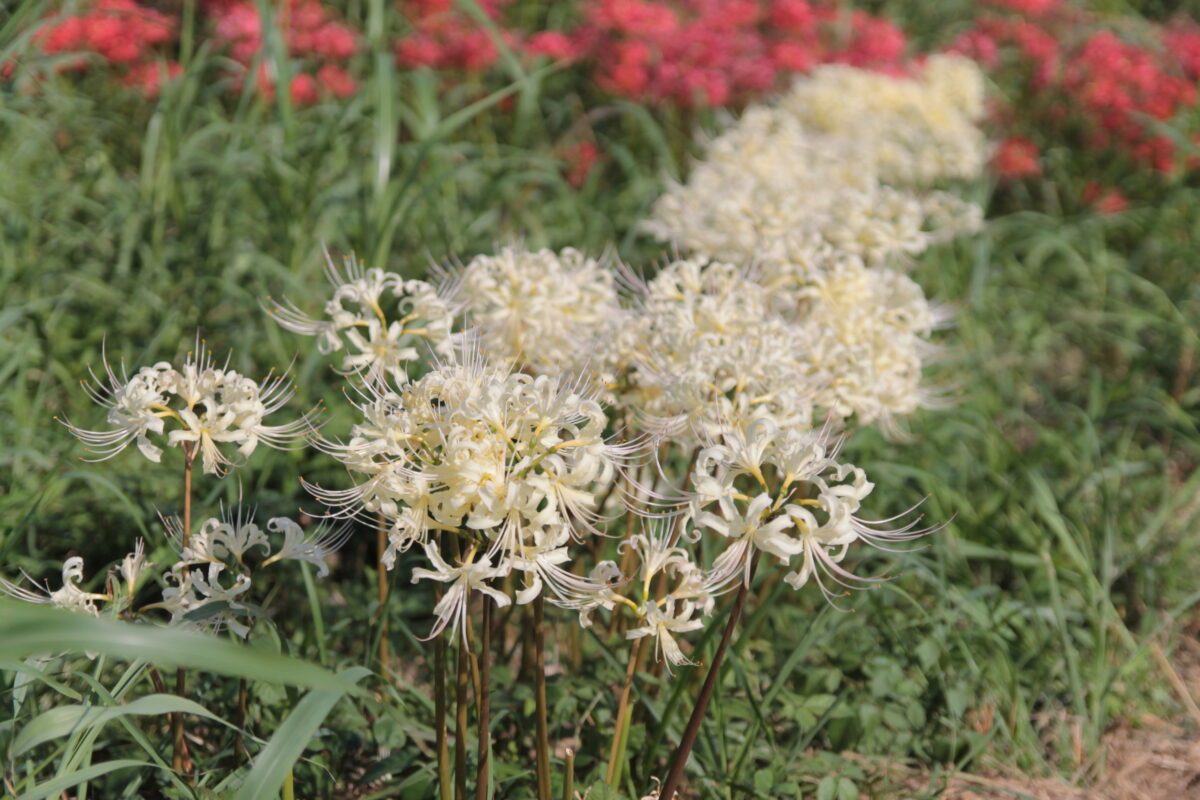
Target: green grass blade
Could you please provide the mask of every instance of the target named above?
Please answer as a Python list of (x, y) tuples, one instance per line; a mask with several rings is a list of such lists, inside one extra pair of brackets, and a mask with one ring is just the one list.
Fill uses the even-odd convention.
[(125, 759), (109, 761), (95, 764), (35, 786), (27, 792), (17, 797), (16, 800), (41, 800), (58, 795), (68, 789), (119, 769), (132, 768), (155, 768), (155, 765), (149, 762)]
[[(260, 800), (276, 796), (297, 761), (320, 725), (345, 692), (337, 690), (316, 690), (309, 693), (284, 720), (263, 750), (254, 761), (253, 767), (234, 800)], [(350, 685), (372, 673), (364, 667), (354, 667), (338, 674)]]
[(72, 733), (99, 726), (119, 717), (129, 715), (165, 715), (176, 711), (224, 722), (194, 701), (172, 695), (152, 694), (125, 704), (110, 706), (67, 705), (52, 708), (36, 717), (23, 727), (13, 741), (11, 756), (17, 757), (41, 744)]

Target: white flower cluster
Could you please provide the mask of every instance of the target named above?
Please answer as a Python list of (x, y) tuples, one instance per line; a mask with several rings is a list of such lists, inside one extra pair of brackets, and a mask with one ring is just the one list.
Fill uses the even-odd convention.
[[(414, 580), (431, 579), (452, 584), (437, 609), (436, 634), (449, 624), (457, 630), (470, 591), (480, 591), (507, 605), (508, 597), (488, 584), (518, 571), (525, 585), (515, 592), (516, 603), (527, 603), (548, 587), (552, 602), (571, 607), (591, 592), (595, 584), (561, 566), (571, 561), (569, 546), (583, 533), (596, 531), (595, 491), (611, 481), (631, 449), (605, 441), (606, 416), (598, 402), (577, 386), (556, 378), (511, 372), (507, 366), (489, 364), (478, 356), (439, 365), (416, 381), (393, 390), (375, 385), (360, 408), (363, 417), (347, 443), (324, 441), (320, 446), (366, 480), (349, 489), (331, 490), (309, 485), (309, 489), (339, 516), (352, 517), (368, 511), (382, 516), (391, 526), (385, 564), (391, 569), (397, 552), (421, 544), (432, 568), (413, 571)], [(430, 532), (445, 532), (453, 542), (440, 543)], [(456, 557), (447, 562), (448, 547), (455, 547)]]
[[(979, 222), (979, 210), (938, 186), (978, 174), (985, 146), (974, 123), (982, 111), (980, 75), (963, 62), (935, 56), (906, 79), (833, 67), (817, 69), (777, 106), (752, 109), (712, 144), (686, 184), (668, 189), (647, 227), (690, 255), (665, 265), (647, 282), (568, 248), (560, 252), (506, 247), (446, 273), (438, 288), (444, 313), (433, 341), (440, 356), (421, 378), (409, 378), (414, 351), (388, 364), (389, 386), (371, 361), (347, 361), (342, 368), (365, 372), (359, 421), (348, 440), (318, 443), (346, 466), (356, 485), (342, 489), (307, 486), (338, 518), (377, 517), (386, 524), (389, 542), (383, 561), (391, 569), (401, 551), (424, 552), (411, 577), (443, 584), (432, 633), (467, 631), (468, 602), (477, 594), (502, 607), (539, 598), (577, 611), (585, 627), (599, 610), (632, 612), (629, 639), (651, 638), (669, 666), (690, 663), (676, 637), (704, 626), (720, 594), (748, 583), (762, 552), (788, 567), (787, 582), (797, 588), (815, 580), (826, 595), (876, 578), (858, 578), (840, 565), (850, 545), (862, 541), (881, 547), (928, 532), (864, 521), (859, 510), (874, 487), (861, 469), (839, 460), (836, 443), (849, 421), (887, 424), (933, 399), (920, 383), (931, 334), (945, 319), (912, 279), (894, 269), (900, 260)], [(621, 533), (599, 506), (611, 495), (658, 523), (635, 531), (626, 523), (619, 562), (602, 559), (586, 570), (578, 543), (584, 533)], [(326, 350), (341, 346), (343, 329), (371, 326), (370, 313), (346, 325), (313, 322), (292, 308), (275, 307), (276, 317), (292, 330), (323, 335)], [(371, 269), (354, 280), (413, 294), (427, 290)], [(692, 452), (690, 475), (666, 476), (658, 455)], [(343, 311), (339, 298), (372, 294), (341, 279), (329, 316)], [(616, 446), (604, 437), (622, 426), (648, 434)], [(611, 424), (598, 399), (613, 404), (622, 422)]]
[(984, 115), (984, 75), (974, 61), (951, 55), (933, 55), (909, 78), (835, 64), (819, 66), (808, 78), (799, 79), (780, 102), (780, 107), (797, 117), (807, 130), (841, 139), (867, 159), (862, 166), (888, 184), (926, 186), (950, 179), (970, 179), (982, 174), (988, 149), (978, 124)]
[(297, 522), (285, 517), (271, 518), (267, 524), (268, 531), (284, 535), (284, 541), (273, 553), (270, 537), (252, 519), (244, 519), (240, 507), (236, 515), (227, 514), (222, 518), (208, 518), (189, 536), (185, 547), (182, 522), (176, 518), (165, 520), (168, 532), (178, 548), (179, 559), (164, 576), (168, 584), (162, 593), (162, 601), (145, 608), (169, 611), (172, 624), (192, 625), (214, 631), (226, 629), (243, 639), (250, 631), (247, 619), (257, 612), (243, 596), (252, 587), (252, 572), (248, 556), (257, 549), (258, 567), (265, 567), (283, 560), (303, 561), (317, 566), (319, 578), (330, 573), (326, 558), (348, 541), (351, 531), (349, 526), (330, 531), (322, 525), (307, 533)]
[(811, 425), (815, 385), (807, 379), (801, 330), (776, 309), (778, 301), (769, 288), (757, 280), (754, 270), (700, 258), (676, 261), (663, 267), (642, 290), (641, 307), (632, 314), (623, 350), (629, 369), (619, 404), (651, 431), (686, 439), (692, 444), (717, 435), (728, 424), (768, 416), (786, 425), (807, 428)]
[[(326, 558), (346, 542), (351, 532), (348, 526), (332, 531), (321, 525), (309, 533), (289, 518), (273, 518), (266, 524), (270, 531), (282, 534), (285, 540), (273, 553), (270, 539), (253, 521), (242, 519), (240, 508), (237, 515), (206, 519), (184, 546), (183, 523), (177, 518), (164, 519), (167, 532), (174, 542), (180, 558), (164, 575), (167, 585), (162, 592), (162, 601), (140, 608), (139, 612), (158, 608), (171, 613), (171, 624), (189, 624), (215, 631), (227, 628), (241, 638), (250, 631), (244, 620), (256, 612), (242, 597), (252, 586), (248, 554), (259, 549), (259, 568), (284, 560), (304, 561), (317, 566), (319, 578), (330, 573)], [(23, 575), (33, 589), (0, 578), (0, 592), (16, 599), (99, 616), (98, 602), (115, 603), (115, 614), (132, 608), (142, 574), (155, 564), (146, 560), (143, 541), (138, 539), (134, 551), (126, 555), (115, 571), (121, 580), (117, 581), (111, 574), (104, 593), (86, 592), (82, 588), (84, 561), (79, 556), (68, 558), (63, 564), (61, 589), (52, 590)]]
[[(85, 384), (94, 400), (107, 409), (108, 430), (90, 430), (66, 423), (71, 432), (96, 452), (93, 461), (111, 458), (134, 441), (145, 458), (159, 463), (163, 450), (151, 441), (150, 434), (164, 435), (169, 446), (192, 446), (201, 457), (204, 472), (220, 475), (236, 464), (218, 445), (233, 444), (242, 457), (249, 457), (260, 443), (281, 449), (304, 437), (313, 426), (313, 415), (307, 414), (292, 422), (279, 425), (266, 425), (264, 418), (283, 407), (294, 393), (290, 383), (281, 375), (272, 374), (261, 384), (227, 367), (217, 367), (201, 343), (178, 370), (165, 361), (141, 369), (130, 378), (123, 368), (119, 377), (105, 361), (106, 382), (93, 375), (98, 387)], [(166, 433), (166, 423), (178, 426)]]
[(473, 324), (481, 352), (493, 361), (511, 365), (539, 375), (602, 373), (607, 334), (618, 324), (622, 314), (613, 273), (604, 263), (569, 247), (557, 253), (546, 249), (535, 251), (508, 245), (493, 255), (478, 255), (447, 281), (446, 290), (461, 305), (468, 323)]
[[(408, 379), (408, 366), (423, 356), (417, 345), (423, 341), (438, 353), (447, 354), (452, 345), (451, 334), (455, 311), (430, 282), (406, 280), (399, 275), (375, 268), (365, 269), (354, 256), (346, 257), (341, 271), (327, 254), (326, 276), (334, 291), (324, 308), (324, 318), (310, 317), (288, 300), (281, 303), (272, 301), (265, 310), (286, 329), (299, 334), (318, 337), (318, 349), (323, 355), (346, 349), (341, 368), (345, 374), (362, 371), (377, 379), (385, 375), (400, 383)], [(389, 293), (392, 300), (384, 302)]]
[(981, 113), (982, 77), (975, 66), (950, 56), (931, 58), (914, 78), (898, 78), (838, 65), (822, 66), (796, 84), (777, 106), (753, 108), (707, 147), (705, 158), (694, 166), (686, 184), (672, 184), (657, 203), (646, 229), (681, 249), (732, 262), (810, 262), (822, 260), (831, 250), (858, 256), (872, 265), (919, 253), (936, 242), (979, 225), (980, 209), (930, 185), (943, 181), (978, 176), (987, 152), (976, 122)]

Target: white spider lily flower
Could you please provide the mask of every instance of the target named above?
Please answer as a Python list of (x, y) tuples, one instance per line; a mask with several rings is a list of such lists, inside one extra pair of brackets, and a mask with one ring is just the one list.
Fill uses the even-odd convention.
[(271, 548), (266, 534), (250, 519), (244, 517), (240, 506), (235, 515), (229, 511), (221, 518), (208, 518), (190, 535), (188, 546), (182, 547), (182, 523), (175, 517), (163, 519), (168, 533), (180, 548), (180, 563), (188, 565), (210, 563), (223, 563), (231, 557), (240, 565), (245, 565), (245, 556), (252, 550), (256, 548), (269, 555)]
[[(143, 368), (130, 379), (123, 369), (120, 378), (105, 362), (106, 385), (96, 378), (98, 385), (87, 389), (94, 400), (108, 409), (108, 430), (87, 430), (66, 422), (71, 432), (97, 454), (92, 460), (107, 460), (135, 440), (144, 456), (158, 463), (162, 450), (151, 442), (147, 435), (167, 433), (167, 445), (193, 444), (201, 458), (202, 468), (207, 473), (221, 475), (236, 463), (218, 445), (235, 443), (242, 458), (248, 458), (261, 443), (280, 450), (307, 436), (317, 420), (311, 411), (293, 422), (280, 425), (266, 425), (264, 418), (282, 408), (294, 393), (289, 383), (280, 375), (270, 375), (260, 384), (228, 368), (215, 366), (202, 342), (178, 370), (164, 362)], [(178, 427), (166, 432), (168, 421)]]
[[(240, 598), (253, 586), (249, 574), (228, 572), (224, 563), (209, 563), (204, 569), (191, 569), (180, 561), (164, 576), (168, 582), (162, 593), (163, 600), (142, 610), (161, 609), (171, 613), (170, 624), (201, 628), (215, 632), (227, 628), (240, 638), (246, 638), (251, 628), (240, 619), (249, 611)], [(233, 577), (227, 586), (222, 584), (222, 574)], [(207, 607), (213, 613), (201, 612)]]
[(164, 418), (171, 413), (167, 405), (168, 391), (163, 384), (165, 375), (171, 371), (170, 365), (164, 362), (142, 368), (130, 378), (122, 361), (120, 378), (104, 358), (103, 362), (105, 375), (103, 380), (88, 368), (95, 385), (84, 381), (82, 385), (92, 399), (107, 409), (106, 422), (111, 429), (103, 431), (90, 431), (64, 422), (70, 431), (96, 453), (92, 460), (105, 460), (123, 451), (130, 442), (135, 442), (143, 456), (156, 463), (160, 461), (162, 450), (150, 441), (148, 434), (162, 434), (164, 430)]
[(635, 416), (644, 428), (661, 436), (682, 439), (687, 445), (719, 442), (721, 432), (730, 426), (745, 428), (760, 419), (768, 419), (763, 436), (770, 427), (807, 428), (811, 425), (815, 388), (803, 369), (801, 331), (775, 309), (779, 299), (759, 278), (758, 270), (697, 257), (667, 264), (650, 282), (640, 285), (641, 307), (631, 326), (634, 331), (621, 358), (627, 366), (628, 390), (621, 395), (618, 403)]
[(691, 618), (695, 608), (691, 601), (682, 601), (677, 604), (675, 598), (666, 598), (661, 607), (653, 602), (648, 602), (642, 606), (641, 613), (644, 625), (626, 631), (626, 639), (636, 639), (648, 636), (655, 636), (656, 650), (656, 658), (665, 658), (670, 673), (670, 666), (691, 665), (695, 663), (686, 657), (675, 640), (675, 634), (697, 630), (703, 627), (702, 620)]
[(499, 363), (519, 367), (537, 375), (590, 375), (599, 386), (614, 379), (610, 338), (624, 314), (618, 302), (615, 277), (602, 260), (590, 258), (571, 247), (556, 253), (545, 249), (534, 251), (511, 245), (494, 254), (479, 255), (459, 270), (447, 270), (442, 291), (460, 303), (468, 322), (478, 327), (471, 331), (484, 355)]
[[(891, 550), (891, 543), (910, 541), (931, 532), (927, 529), (916, 529), (917, 519), (894, 529), (886, 526), (905, 515), (869, 523), (857, 514), (874, 487), (863, 470), (837, 460), (840, 441), (830, 446), (828, 429), (813, 431), (774, 430), (770, 425), (741, 431), (732, 427), (725, 432), (722, 444), (702, 449), (695, 462), (692, 484), (699, 489), (690, 501), (697, 525), (720, 535), (726, 542), (698, 589), (714, 594), (732, 589), (740, 575), (742, 585), (748, 586), (756, 550), (768, 553), (789, 566), (794, 556), (801, 556), (800, 566), (784, 577), (796, 589), (814, 577), (828, 600), (835, 596), (823, 576), (848, 589), (880, 580), (855, 576), (840, 566), (850, 545), (861, 540), (881, 550)], [(761, 471), (749, 482), (750, 465), (761, 465), (772, 476), (769, 485)], [(747, 487), (755, 484), (769, 489), (755, 493)], [(749, 446), (756, 441), (764, 446)]]
[(284, 517), (278, 517), (268, 520), (268, 528), (273, 531), (283, 533), (285, 540), (282, 546), (277, 549), (276, 553), (262, 562), (264, 567), (281, 560), (298, 560), (313, 564), (318, 570), (318, 577), (326, 577), (329, 573), (328, 556), (339, 549), (350, 537), (352, 530), (348, 525), (331, 531), (320, 525), (314, 531), (307, 532), (291, 519)]
[(493, 567), (486, 556), (473, 561), (474, 551), (461, 563), (453, 568), (442, 558), (436, 546), (429, 542), (424, 548), (426, 556), (435, 569), (413, 568), (412, 583), (427, 579), (450, 584), (445, 593), (434, 609), (437, 620), (428, 638), (436, 637), (449, 625), (453, 636), (462, 630), (462, 642), (466, 646), (466, 614), (471, 591), (477, 591), (492, 599), (501, 608), (511, 604), (510, 598), (499, 590), (488, 585), (485, 581), (502, 576), (507, 572), (503, 568)]
[(362, 371), (371, 380), (381, 380), (386, 376), (400, 384), (409, 380), (409, 366), (422, 356), (417, 344), (423, 342), (439, 353), (447, 354), (450, 348), (455, 307), (438, 295), (434, 286), (423, 281), (405, 279), (400, 275), (375, 268), (365, 269), (353, 254), (344, 259), (340, 270), (326, 253), (326, 276), (334, 291), (324, 308), (325, 318), (310, 317), (287, 299), (282, 304), (272, 300), (263, 308), (284, 328), (295, 333), (318, 337), (318, 349), (324, 354), (345, 350), (340, 370), (345, 374)]
[(518, 373), (475, 359), (440, 364), (419, 379), (396, 390), (376, 385), (365, 386), (366, 402), (359, 406), (364, 420), (353, 428), (348, 443), (322, 440), (318, 446), (337, 457), (361, 483), (349, 489), (331, 489), (305, 484), (330, 510), (330, 516), (345, 518), (379, 514), (389, 523), (389, 546), (383, 561), (390, 569), (396, 553), (427, 542), (429, 531), (479, 531), (485, 557), (499, 569), (525, 572), (525, 585), (516, 599), (527, 603), (545, 589), (550, 602), (572, 608), (588, 602), (598, 587), (569, 570), (570, 546), (583, 536), (598, 533), (597, 491), (610, 483), (643, 443), (612, 444), (603, 437), (607, 419), (597, 399), (578, 385), (555, 378)]
[(731, 540), (729, 545), (715, 560), (709, 581), (713, 591), (719, 591), (730, 584), (739, 573), (743, 573), (743, 585), (749, 586), (754, 549), (774, 555), (784, 564), (803, 549), (801, 544), (784, 532), (793, 527), (793, 521), (784, 513), (767, 520), (776, 501), (767, 493), (756, 495), (747, 505), (744, 511), (739, 510), (729, 498), (723, 498), (720, 504), (724, 517), (706, 511), (697, 519), (697, 523)]
[(98, 601), (108, 601), (112, 599), (110, 595), (86, 592), (78, 586), (83, 579), (83, 558), (76, 556), (66, 559), (62, 569), (62, 587), (56, 590), (50, 590), (48, 585), (40, 585), (27, 575), (23, 576), (35, 589), (29, 589), (0, 578), (0, 592), (22, 601), (91, 614), (98, 617), (99, 611), (95, 604)]

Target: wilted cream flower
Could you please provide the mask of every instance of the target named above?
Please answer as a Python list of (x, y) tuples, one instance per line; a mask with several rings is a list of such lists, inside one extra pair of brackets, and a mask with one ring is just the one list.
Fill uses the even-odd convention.
[(26, 574), (23, 573), (26, 580), (35, 588), (29, 589), (0, 577), (0, 592), (22, 601), (91, 614), (98, 617), (99, 611), (95, 604), (98, 601), (108, 601), (113, 598), (107, 594), (84, 592), (79, 585), (83, 579), (83, 558), (77, 556), (66, 559), (62, 569), (62, 587), (57, 590), (51, 590), (48, 585), (40, 585)]
[(324, 355), (346, 349), (341, 366), (344, 373), (363, 371), (376, 380), (386, 375), (401, 384), (408, 379), (410, 364), (419, 360), (424, 353), (417, 347), (424, 342), (434, 353), (449, 353), (455, 309), (439, 295), (433, 285), (419, 280), (406, 280), (402, 276), (375, 268), (365, 269), (353, 254), (343, 260), (343, 268), (339, 269), (327, 254), (326, 276), (335, 292), (324, 308), (325, 318), (310, 317), (288, 300), (281, 303), (272, 300), (264, 309), (286, 329), (299, 334), (318, 337), (318, 348)]
[(157, 463), (163, 451), (149, 440), (148, 433), (162, 434), (168, 421), (177, 426), (167, 434), (167, 444), (174, 446), (188, 442), (196, 448), (206, 473), (221, 475), (236, 464), (218, 445), (235, 444), (240, 455), (248, 458), (260, 443), (281, 449), (304, 437), (314, 426), (315, 417), (310, 413), (290, 423), (269, 426), (263, 419), (283, 407), (294, 393), (290, 383), (281, 375), (271, 374), (261, 384), (228, 368), (215, 366), (202, 341), (178, 370), (165, 362), (141, 368), (131, 379), (123, 369), (119, 378), (105, 360), (105, 382), (93, 374), (98, 386), (85, 385), (94, 400), (108, 409), (108, 430), (88, 430), (65, 422), (73, 434), (96, 452), (93, 460), (109, 459), (135, 441), (144, 456)]
[(136, 588), (143, 572), (155, 563), (146, 561), (144, 549), (144, 540), (140, 538), (136, 541), (134, 552), (126, 555), (118, 569), (127, 588), (127, 600), (131, 602), (136, 593)]
[(318, 577), (325, 577), (329, 571), (326, 559), (349, 539), (350, 529), (346, 527), (331, 531), (322, 525), (307, 533), (295, 522), (285, 517), (271, 518), (266, 525), (269, 531), (284, 534), (284, 543), (272, 554), (271, 538), (239, 506), (219, 517), (205, 519), (190, 536), (187, 547), (183, 546), (183, 525), (177, 517), (163, 518), (166, 531), (178, 549), (179, 559), (165, 576), (169, 584), (163, 591), (163, 601), (143, 608), (169, 611), (173, 625), (186, 621), (213, 630), (227, 628), (239, 637), (245, 637), (250, 630), (244, 619), (255, 612), (240, 598), (252, 587), (251, 554), (258, 550), (258, 567), (265, 567), (282, 560), (306, 561), (318, 567)]

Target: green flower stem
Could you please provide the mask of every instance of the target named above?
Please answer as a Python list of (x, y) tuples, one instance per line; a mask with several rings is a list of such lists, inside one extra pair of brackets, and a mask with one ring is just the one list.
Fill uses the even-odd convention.
[(619, 786), (632, 713), (630, 701), (633, 678), (636, 672), (644, 638), (634, 639), (631, 647), (628, 665), (618, 702), (618, 709), (606, 777), (606, 783), (615, 788)]

